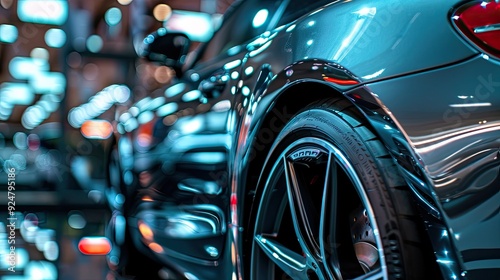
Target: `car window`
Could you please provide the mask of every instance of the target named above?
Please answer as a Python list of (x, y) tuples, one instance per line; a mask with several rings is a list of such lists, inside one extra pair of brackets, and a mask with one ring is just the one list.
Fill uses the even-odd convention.
[(234, 46), (240, 45), (261, 34), (270, 28), (274, 28), (270, 24), (274, 15), (278, 9), (282, 1), (274, 0), (275, 1), (263, 0), (246, 0), (239, 1), (232, 7), (226, 13), (224, 20), (219, 30), (215, 33), (213, 38), (205, 45), (204, 45), (199, 58), (198, 63), (207, 61), (216, 56), (226, 51)]

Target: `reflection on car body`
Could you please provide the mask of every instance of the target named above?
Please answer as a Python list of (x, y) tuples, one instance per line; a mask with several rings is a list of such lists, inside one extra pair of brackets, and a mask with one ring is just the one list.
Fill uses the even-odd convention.
[[(500, 222), (498, 208), (500, 177), (500, 114), (498, 40), (492, 37), (474, 37), (471, 18), (488, 19), (489, 26), (500, 23), (494, 14), (500, 7), (496, 1), (485, 2), (431, 1), (318, 1), (313, 3), (300, 1), (256, 1), (240, 1), (226, 16), (219, 31), (199, 52), (192, 65), (182, 64), (189, 41), (181, 34), (155, 33), (146, 44), (144, 56), (177, 68), (180, 78), (175, 85), (154, 93), (133, 106), (119, 117), (116, 147), (110, 154), (110, 193), (125, 198), (124, 202), (114, 206), (115, 213), (127, 220), (127, 244), (186, 278), (193, 279), (267, 279), (417, 278), (431, 275), (448, 279), (466, 278), (483, 279), (500, 274), (498, 229)], [(113, 259), (118, 268), (134, 264), (121, 262), (123, 256), (117, 253)], [(171, 42), (169, 50), (160, 47)]]

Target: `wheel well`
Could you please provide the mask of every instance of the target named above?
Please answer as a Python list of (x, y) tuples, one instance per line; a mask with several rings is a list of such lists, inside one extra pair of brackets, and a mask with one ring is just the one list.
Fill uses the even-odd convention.
[(246, 189), (246, 194), (253, 193), (255, 189), (261, 169), (265, 162), (268, 152), (278, 135), (290, 119), (304, 108), (313, 103), (326, 98), (337, 97), (348, 99), (335, 89), (327, 85), (316, 82), (303, 82), (290, 87), (284, 90), (274, 102), (273, 102), (252, 141), (247, 183), (246, 185), (250, 187)]
[[(244, 246), (243, 253), (245, 255), (250, 254), (251, 250), (254, 217), (256, 213), (252, 209), (255, 201), (259, 178), (269, 152), (275, 140), (289, 120), (298, 113), (308, 106), (314, 103), (327, 98), (341, 98), (348, 102), (352, 102), (338, 90), (328, 85), (317, 82), (303, 82), (285, 89), (273, 103), (267, 111), (267, 113), (252, 139), (252, 144), (248, 169), (246, 173), (244, 213), (242, 221), (246, 221), (242, 225), (246, 229), (243, 233)], [(428, 261), (428, 265), (433, 267), (433, 272), (437, 273), (438, 269), (434, 260), (431, 245), (426, 250)], [(373, 129), (363, 113), (357, 107), (353, 107), (365, 121), (366, 119), (366, 124), (373, 133), (377, 134), (375, 129)], [(426, 245), (430, 245), (429, 235), (425, 234), (426, 241)], [(419, 224), (422, 228), (419, 229), (424, 231), (423, 224), (423, 220)], [(245, 271), (248, 271), (247, 262), (244, 263)]]

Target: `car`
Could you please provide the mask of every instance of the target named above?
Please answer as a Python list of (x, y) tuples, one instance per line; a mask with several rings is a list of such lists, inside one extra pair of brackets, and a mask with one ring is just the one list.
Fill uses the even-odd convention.
[(112, 237), (120, 236), (114, 247), (123, 251), (109, 257), (116, 267), (141, 266), (144, 273), (145, 261), (129, 258), (134, 250), (153, 261), (164, 278), (211, 279), (445, 279), (492, 279), (500, 277), (500, 191), (500, 22), (498, 1), (398, 1), (394, 0), (352, 1), (278, 1), (249, 0), (235, 2), (212, 39), (193, 54), (188, 54), (190, 40), (186, 35), (161, 29), (145, 38), (142, 54), (148, 59), (172, 67), (177, 71), (177, 81), (133, 105), (117, 119), (115, 144), (109, 155), (109, 192), (115, 213), (108, 227)]

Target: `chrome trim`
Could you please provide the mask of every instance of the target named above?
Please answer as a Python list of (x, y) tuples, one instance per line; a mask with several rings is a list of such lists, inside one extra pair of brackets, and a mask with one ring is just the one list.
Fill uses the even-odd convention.
[(497, 24), (487, 25), (474, 28), (474, 33), (478, 34), (488, 32), (495, 31), (499, 31), (500, 29), (500, 23)]

